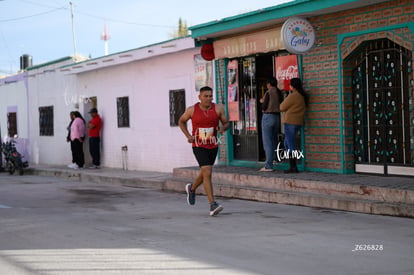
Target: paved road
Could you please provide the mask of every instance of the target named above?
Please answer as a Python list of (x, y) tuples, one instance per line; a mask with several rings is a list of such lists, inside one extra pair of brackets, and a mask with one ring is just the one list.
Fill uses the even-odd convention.
[(40, 176), (10, 176), (1, 172), (0, 177), (0, 274), (71, 274), (95, 274), (323, 274), (414, 274), (413, 252), (414, 244), (414, 219), (370, 215), (229, 199), (220, 199), (225, 209), (218, 217), (209, 217), (207, 198), (199, 196), (195, 206), (187, 206), (184, 194), (171, 193), (122, 186), (80, 182)]

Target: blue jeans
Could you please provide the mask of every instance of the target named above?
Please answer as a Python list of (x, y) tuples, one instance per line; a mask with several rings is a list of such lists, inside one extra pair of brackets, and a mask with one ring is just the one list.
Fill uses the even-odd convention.
[(280, 114), (263, 114), (262, 121), (262, 135), (263, 145), (266, 157), (265, 166), (266, 169), (273, 169), (273, 160), (275, 159), (278, 140), (278, 136), (280, 125)]
[(290, 152), (291, 152), (296, 149), (296, 145), (295, 147), (296, 141), (296, 136), (297, 134), (300, 130), (302, 126), (300, 125), (285, 124), (287, 123), (284, 124), (285, 134), (285, 138), (284, 142), (285, 148), (287, 151), (289, 148)]

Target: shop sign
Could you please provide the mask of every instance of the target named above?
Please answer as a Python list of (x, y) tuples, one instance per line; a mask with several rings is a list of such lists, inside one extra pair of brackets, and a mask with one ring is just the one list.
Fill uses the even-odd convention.
[(297, 17), (292, 17), (285, 21), (282, 27), (281, 32), (281, 38), (285, 47), (289, 52), (297, 54), (301, 54), (305, 53), (311, 49), (314, 44), (315, 40), (315, 31), (312, 25), (305, 19)]
[(231, 58), (245, 56), (257, 53), (264, 53), (284, 49), (283, 43), (281, 39), (281, 31), (280, 27), (279, 27), (253, 33), (226, 38), (214, 41), (214, 51), (216, 59)]
[(293, 78), (298, 78), (299, 76), (297, 60), (297, 56), (295, 55), (286, 55), (288, 56), (283, 56), (275, 57), (275, 66), (276, 78), (278, 82), (278, 88), (286, 91), (290, 90), (290, 80)]

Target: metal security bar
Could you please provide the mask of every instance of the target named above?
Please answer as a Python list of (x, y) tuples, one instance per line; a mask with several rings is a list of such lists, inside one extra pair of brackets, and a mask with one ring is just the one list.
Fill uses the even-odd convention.
[(411, 68), (412, 55), (410, 51), (387, 39), (370, 41), (363, 45), (363, 54), (357, 62), (352, 75), (354, 138), (354, 154), (356, 164), (383, 164), (384, 166), (398, 164), (402, 165), (412, 164), (412, 158), (410, 148), (410, 134), (409, 75)]
[(117, 112), (118, 128), (129, 127), (130, 127), (130, 121), (129, 102), (129, 98), (127, 97), (118, 97), (117, 100)]
[(45, 106), (43, 107), (39, 107), (39, 124), (40, 136), (53, 136), (54, 134), (54, 122), (53, 124), (54, 117), (53, 106)]

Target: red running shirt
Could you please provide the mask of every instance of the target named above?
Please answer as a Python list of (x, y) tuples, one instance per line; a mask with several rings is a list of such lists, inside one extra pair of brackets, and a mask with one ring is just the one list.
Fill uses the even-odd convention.
[(219, 118), (215, 109), (215, 104), (211, 102), (210, 108), (205, 111), (201, 110), (199, 102), (194, 105), (194, 110), (193, 114), (191, 118), (192, 122), (192, 135), (196, 138), (192, 145), (194, 147), (200, 147), (208, 149), (218, 148), (217, 129), (219, 122)]

